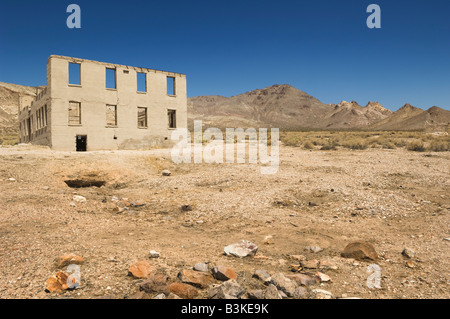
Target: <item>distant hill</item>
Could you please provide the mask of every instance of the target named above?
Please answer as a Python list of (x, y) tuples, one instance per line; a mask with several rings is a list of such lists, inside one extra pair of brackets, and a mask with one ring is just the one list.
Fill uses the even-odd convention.
[(308, 94), (286, 84), (256, 90), (228, 98), (221, 96), (201, 96), (188, 99), (188, 112), (190, 127), (194, 120), (202, 119), (205, 125), (219, 127), (277, 127), (281, 129), (342, 129), (365, 128), (390, 116), (393, 112), (386, 109), (376, 102), (369, 102), (367, 106), (363, 107), (354, 102), (343, 101), (337, 105), (331, 104), (325, 104)]
[(23, 106), (30, 104), (35, 97), (37, 88), (33, 87), (24, 86), (0, 82), (0, 134), (7, 135), (18, 134), (18, 115), (19, 97)]
[(435, 106), (425, 111), (406, 103), (405, 105), (386, 119), (371, 126), (370, 128), (380, 130), (414, 130), (437, 131), (447, 131), (450, 123), (450, 112), (441, 108)]

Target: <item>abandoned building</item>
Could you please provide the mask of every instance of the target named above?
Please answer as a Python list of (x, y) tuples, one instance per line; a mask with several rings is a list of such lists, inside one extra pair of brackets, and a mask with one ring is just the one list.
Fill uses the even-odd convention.
[(187, 128), (187, 105), (186, 76), (182, 74), (106, 63), (68, 57), (51, 55), (47, 63), (47, 86), (39, 91), (31, 105), (19, 106), (19, 118), (20, 142), (50, 146), (53, 150), (70, 151), (81, 151), (131, 149), (146, 149), (156, 145), (170, 144), (171, 131), (177, 128)]

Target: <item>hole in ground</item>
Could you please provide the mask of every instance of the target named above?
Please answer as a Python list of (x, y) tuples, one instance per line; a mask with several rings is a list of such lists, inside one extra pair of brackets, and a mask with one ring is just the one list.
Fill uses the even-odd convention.
[(64, 182), (71, 188), (80, 188), (97, 187), (101, 187), (105, 185), (106, 183), (106, 181), (100, 180), (68, 180)]

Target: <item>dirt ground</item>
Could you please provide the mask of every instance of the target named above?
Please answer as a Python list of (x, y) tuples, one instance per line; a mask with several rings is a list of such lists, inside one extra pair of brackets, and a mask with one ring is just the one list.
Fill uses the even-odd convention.
[[(172, 164), (169, 150), (95, 152), (85, 153), (55, 152), (44, 148), (24, 146), (0, 149), (0, 298), (96, 298), (104, 296), (126, 298), (137, 292), (141, 281), (128, 276), (128, 266), (141, 260), (148, 260), (168, 274), (174, 282), (180, 269), (188, 269), (200, 262), (231, 267), (238, 273), (240, 280), (250, 287), (257, 284), (249, 277), (257, 269), (291, 274), (292, 255), (303, 255), (306, 259), (328, 260), (337, 265), (337, 269), (324, 271), (333, 280), (314, 287), (332, 292), (337, 297), (382, 298), (449, 298), (450, 268), (450, 215), (450, 153), (410, 152), (403, 149), (387, 150), (383, 149), (323, 151), (281, 147), (279, 172), (274, 175), (261, 175), (259, 165), (241, 164)], [(55, 257), (69, 253), (84, 256), (85, 262), (81, 267), (82, 289), (56, 294), (45, 293), (45, 281), (57, 271), (54, 266)], [(375, 262), (365, 262), (342, 258), (340, 254), (347, 244), (359, 240), (371, 242), (381, 257)], [(258, 255), (267, 259), (226, 257), (223, 253), (223, 247), (243, 239), (251, 241), (259, 247)], [(67, 186), (64, 181), (85, 176), (106, 181), (106, 186), (74, 189)], [(368, 276), (367, 267), (376, 262), (381, 267), (381, 289), (369, 289), (366, 284)], [(145, 201), (145, 206), (117, 212), (113, 196), (131, 201)], [(415, 251), (415, 257), (409, 260), (401, 254), (405, 247)], [(319, 246), (324, 250), (315, 254), (305, 250), (305, 246)], [(148, 259), (150, 249), (161, 253), (160, 259)], [(87, 203), (73, 203), (74, 195), (85, 196)], [(173, 173), (170, 177), (162, 176), (161, 172), (167, 168)], [(182, 211), (182, 205), (191, 205), (192, 211)], [(267, 245), (266, 236), (272, 236)]]

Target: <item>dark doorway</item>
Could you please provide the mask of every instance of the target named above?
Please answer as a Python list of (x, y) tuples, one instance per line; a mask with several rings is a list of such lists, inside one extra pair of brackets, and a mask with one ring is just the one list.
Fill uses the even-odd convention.
[(76, 151), (79, 152), (86, 152), (87, 150), (87, 136), (85, 135), (77, 135), (76, 138)]

